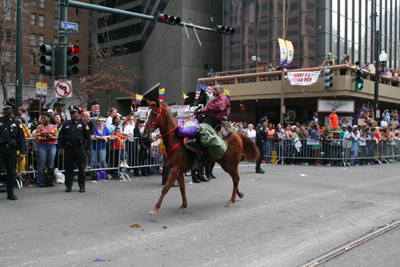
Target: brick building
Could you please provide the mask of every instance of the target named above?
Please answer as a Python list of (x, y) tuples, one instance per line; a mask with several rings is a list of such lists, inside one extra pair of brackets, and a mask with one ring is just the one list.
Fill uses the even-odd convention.
[[(22, 76), (23, 85), (22, 92), (22, 96), (23, 105), (28, 108), (30, 103), (35, 96), (36, 82), (43, 82), (48, 84), (48, 90), (47, 103), (51, 102), (55, 97), (54, 88), (54, 79), (39, 73), (39, 68), (40, 46), (44, 44), (58, 43), (59, 19), (59, 10), (58, 1), (32, 0), (23, 0), (23, 25)], [(15, 2), (9, 3), (8, 12), (3, 12), (5, 17), (3, 29), (4, 41), (2, 47), (4, 56), (3, 59), (5, 85), (7, 87), (9, 98), (15, 98), (15, 86), (16, 74), (15, 70), (16, 56), (15, 48), (16, 42), (16, 6)], [(80, 73), (73, 78), (82, 77), (88, 74), (88, 51), (89, 47), (87, 11), (73, 8), (68, 8), (68, 21), (78, 23), (79, 29), (67, 38), (71, 44), (77, 44), (80, 48), (79, 58), (80, 60), (79, 65)], [(67, 99), (67, 105), (72, 104), (79, 104), (79, 100), (75, 98)], [(0, 100), (3, 101), (3, 94), (0, 94)]]

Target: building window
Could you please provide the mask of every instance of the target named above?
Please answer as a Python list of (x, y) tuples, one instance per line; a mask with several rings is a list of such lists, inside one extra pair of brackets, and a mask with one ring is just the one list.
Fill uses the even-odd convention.
[(55, 11), (59, 11), (59, 2), (60, 1), (56, 0), (54, 5), (54, 9)]
[(44, 8), (44, 0), (39, 0), (39, 6), (40, 8)]
[(38, 44), (39, 46), (44, 44), (44, 35), (38, 35)]
[(59, 18), (54, 18), (54, 29), (59, 29)]
[(37, 0), (31, 0), (31, 6), (36, 6), (37, 4)]
[(31, 41), (31, 45), (36, 45), (36, 34), (31, 34), (30, 37)]
[(36, 24), (36, 14), (33, 14), (32, 12), (31, 17), (31, 25), (35, 26)]
[(5, 51), (4, 54), (4, 58), (5, 62), (10, 62), (11, 60), (11, 52), (9, 51)]
[(53, 41), (54, 43), (58, 43), (58, 37), (54, 37)]
[(16, 52), (14, 52), (14, 63), (16, 63)]
[(13, 72), (13, 82), (16, 83), (16, 72)]
[(9, 10), (5, 12), (5, 20), (7, 21), (11, 21), (11, 10)]
[(79, 33), (80, 27), (80, 22), (76, 22), (78, 26), (76, 31), (75, 32), (75, 33)]
[(6, 71), (6, 82), (9, 83), (11, 82), (11, 72), (10, 71)]
[(35, 55), (36, 54), (32, 53), (30, 55), (30, 65), (35, 65)]
[(38, 74), (38, 82), (42, 83), (43, 81), (43, 75), (42, 74)]
[(36, 83), (36, 80), (35, 73), (30, 73), (30, 83), (28, 84), (33, 85), (37, 84)]
[(39, 23), (39, 27), (44, 27), (44, 19), (45, 21), (44, 17), (45, 19), (44, 15), (39, 15), (39, 19), (38, 17), (39, 20), (38, 25)]
[(11, 41), (11, 30), (7, 29), (5, 31), (5, 41)]

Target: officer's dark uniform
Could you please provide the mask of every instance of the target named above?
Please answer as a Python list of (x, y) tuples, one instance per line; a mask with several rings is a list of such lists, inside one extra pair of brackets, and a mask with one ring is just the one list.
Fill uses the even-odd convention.
[[(18, 149), (21, 155), (25, 155), (25, 138), (22, 124), (17, 120), (13, 117), (6, 117), (6, 113), (3, 117), (0, 118), (0, 169), (4, 165), (6, 169), (7, 175), (7, 198), (11, 200), (16, 200), (17, 198), (13, 192), (16, 182), (16, 171), (17, 153)], [(12, 103), (8, 101), (4, 101), (4, 105), (3, 110), (14, 109), (16, 106)]]
[[(74, 163), (76, 163), (79, 171), (78, 176), (78, 183), (80, 188), (80, 192), (85, 192), (85, 185), (86, 175), (85, 171), (87, 156), (86, 151), (91, 151), (91, 138), (89, 128), (89, 126), (80, 118), (76, 120), (71, 119), (64, 123), (59, 134), (58, 138), (58, 142), (60, 149), (64, 149), (65, 169), (65, 184), (67, 189), (66, 192), (70, 192), (73, 184)], [(70, 113), (77, 112), (79, 109), (75, 107), (70, 107)]]
[(265, 153), (265, 150), (264, 145), (268, 137), (268, 132), (267, 134), (266, 128), (263, 124), (263, 122), (268, 121), (267, 115), (260, 120), (260, 124), (258, 126), (256, 130), (256, 144), (259, 149), (260, 153), (260, 157), (256, 162), (256, 172), (259, 173), (264, 173), (265, 171), (261, 169), (261, 162), (263, 157)]

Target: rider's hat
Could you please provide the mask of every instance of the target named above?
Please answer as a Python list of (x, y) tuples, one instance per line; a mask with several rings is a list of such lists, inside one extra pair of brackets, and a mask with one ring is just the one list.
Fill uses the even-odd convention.
[(15, 109), (16, 107), (17, 106), (13, 103), (9, 101), (5, 100), (4, 102), (3, 100), (3, 109), (7, 109), (10, 108)]

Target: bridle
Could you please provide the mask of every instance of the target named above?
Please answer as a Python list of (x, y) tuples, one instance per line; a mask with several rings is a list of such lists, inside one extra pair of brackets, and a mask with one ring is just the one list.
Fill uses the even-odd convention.
[[(157, 136), (153, 138), (153, 142), (164, 137), (176, 129), (186, 121), (186, 119), (190, 119), (196, 116), (195, 114), (187, 117), (183, 118), (182, 122), (178, 124), (169, 131), (167, 133), (163, 134), (162, 133), (164, 129), (164, 112), (162, 107), (160, 103), (160, 107), (149, 107), (150, 113), (149, 111), (150, 115), (152, 110), (160, 110), (156, 117), (150, 124), (151, 125), (147, 125), (149, 114), (148, 114), (146, 119), (145, 126), (144, 127), (149, 129), (150, 133), (154, 132), (159, 121), (161, 118), (162, 124), (162, 125), (158, 135)], [(184, 143), (181, 141), (173, 146), (166, 154), (168, 157), (171, 153), (171, 152)]]
[[(149, 129), (151, 134), (153, 132), (154, 132), (158, 123), (161, 117), (162, 122), (162, 126), (160, 130), (160, 134), (162, 132), (164, 128), (163, 115), (163, 110), (161, 105), (158, 107), (149, 107), (150, 112), (149, 112), (151, 115), (151, 111), (154, 110), (160, 110), (160, 111), (157, 115), (155, 119), (152, 121), (150, 125), (147, 125), (147, 121), (148, 121), (149, 114), (148, 114), (146, 119), (145, 126), (144, 127)], [(154, 140), (153, 141), (160, 139), (158, 138)]]

